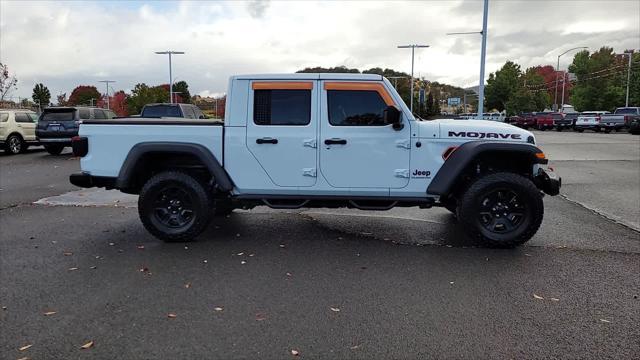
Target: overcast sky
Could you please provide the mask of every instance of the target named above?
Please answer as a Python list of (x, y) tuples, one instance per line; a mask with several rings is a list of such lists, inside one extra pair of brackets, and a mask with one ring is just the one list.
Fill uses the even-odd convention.
[[(410, 72), (410, 50), (395, 48), (401, 44), (418, 43), (432, 46), (416, 52), (415, 73), (428, 79), (463, 86), (478, 85), (481, 35), (447, 36), (447, 32), (480, 30), (482, 25), (482, 1), (366, 1), (348, 2), (326, 1), (315, 2), (273, 1), (224, 2), (114, 1), (47, 1), (37, 2), (0, 0), (0, 62), (7, 64), (19, 79), (19, 90), (13, 96), (30, 97), (35, 83), (43, 82), (52, 92), (52, 102), (61, 91), (69, 94), (76, 85), (96, 85), (104, 93), (100, 80), (115, 80), (114, 90), (130, 90), (136, 83), (159, 84), (168, 82), (167, 56), (155, 55), (154, 51), (170, 49), (187, 52), (174, 58), (174, 79), (188, 81), (192, 94), (210, 95), (225, 92), (228, 77), (233, 74), (291, 72), (310, 66), (345, 66), (363, 69), (379, 66)], [(587, 46), (594, 50), (606, 44), (617, 52), (640, 48), (640, 0), (544, 1), (490, 0), (487, 61), (487, 76), (509, 59), (526, 67), (541, 64), (555, 64), (558, 54), (574, 46)], [(573, 57), (569, 54), (561, 58), (560, 67), (566, 67)]]

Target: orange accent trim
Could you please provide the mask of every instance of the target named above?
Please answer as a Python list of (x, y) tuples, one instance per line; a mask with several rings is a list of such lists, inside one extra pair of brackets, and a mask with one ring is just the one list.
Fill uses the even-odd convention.
[(313, 82), (252, 82), (252, 90), (313, 90)]
[(371, 82), (324, 82), (324, 90), (358, 90), (377, 91), (383, 99), (388, 106), (395, 106), (397, 107), (393, 99), (386, 89), (381, 83)]
[(539, 159), (545, 159), (546, 157), (544, 153), (540, 152), (541, 153), (536, 153), (535, 156)]
[(445, 160), (446, 161), (453, 153), (458, 147), (456, 146), (451, 146), (444, 151), (442, 155), (443, 160)]

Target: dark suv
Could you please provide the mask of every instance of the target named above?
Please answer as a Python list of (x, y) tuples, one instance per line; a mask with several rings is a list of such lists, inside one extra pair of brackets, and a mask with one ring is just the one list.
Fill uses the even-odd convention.
[(49, 153), (53, 155), (57, 155), (61, 153), (64, 147), (71, 146), (71, 139), (78, 134), (80, 121), (92, 119), (111, 119), (116, 116), (114, 112), (110, 110), (90, 107), (51, 107), (43, 110), (42, 114), (40, 115), (36, 129), (36, 137)]

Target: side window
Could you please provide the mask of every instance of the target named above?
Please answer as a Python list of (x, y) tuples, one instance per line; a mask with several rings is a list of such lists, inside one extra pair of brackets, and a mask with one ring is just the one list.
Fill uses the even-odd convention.
[(116, 117), (116, 115), (113, 111), (109, 110), (106, 110), (106, 115), (108, 119), (112, 119)]
[(328, 112), (330, 124), (336, 126), (385, 126), (383, 113), (387, 106), (383, 99), (377, 91), (367, 90), (327, 90)]
[(28, 123), (32, 122), (27, 113), (21, 112), (16, 112), (15, 115), (15, 121), (19, 123)]
[(7, 122), (9, 117), (9, 113), (0, 113), (0, 122)]
[(37, 123), (38, 121), (38, 115), (33, 113), (28, 113), (28, 115), (30, 118), (32, 122)]
[(100, 109), (93, 109), (94, 115), (94, 119), (106, 119), (106, 117), (104, 111)]
[(254, 106), (253, 119), (255, 124), (260, 125), (309, 125), (311, 118), (311, 90), (254, 90)]
[(189, 106), (184, 106), (182, 108), (184, 115), (185, 118), (195, 119), (196, 118), (195, 113), (193, 107)]
[(82, 109), (79, 109), (79, 118), (82, 120), (86, 120), (90, 119), (90, 113), (89, 109), (84, 108), (80, 108)]

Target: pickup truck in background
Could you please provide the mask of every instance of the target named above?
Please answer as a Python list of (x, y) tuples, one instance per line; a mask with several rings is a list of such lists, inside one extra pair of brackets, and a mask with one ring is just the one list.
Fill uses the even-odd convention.
[(534, 117), (535, 121), (535, 128), (539, 130), (544, 131), (548, 129), (552, 129), (554, 126), (554, 120), (552, 116), (552, 113), (548, 112), (538, 112), (540, 113), (536, 113)]
[(522, 113), (518, 119), (515, 120), (517, 121), (515, 125), (522, 128), (526, 130), (527, 129), (531, 127), (535, 127), (536, 123), (535, 118), (535, 113)]
[(611, 132), (612, 130), (619, 131), (622, 129), (629, 127), (633, 119), (640, 118), (640, 107), (622, 107), (616, 109), (613, 114), (605, 114), (601, 116), (600, 123), (600, 128), (607, 133)]
[(575, 117), (570, 116), (570, 114), (556, 113), (551, 113), (551, 117), (553, 122), (553, 126), (556, 130), (560, 132), (564, 129), (572, 128), (573, 126), (573, 119), (577, 118), (577, 116)]
[(581, 113), (578, 117), (574, 126), (574, 130), (578, 132), (582, 132), (587, 129), (592, 130), (596, 132), (600, 132), (601, 128), (601, 116), (610, 113), (606, 111), (587, 111)]
[(530, 132), (500, 122), (447, 120), (419, 121), (412, 114), (390, 82), (382, 76), (370, 74), (297, 74), (232, 76), (229, 83), (224, 122), (171, 118), (124, 118), (111, 121), (88, 120), (81, 124), (79, 136), (73, 142), (74, 154), (81, 157), (81, 172), (70, 176), (71, 183), (81, 187), (104, 187), (138, 195), (138, 212), (142, 223), (151, 234), (165, 241), (183, 241), (193, 239), (205, 230), (213, 214), (228, 214), (235, 208), (250, 209), (260, 204), (279, 209), (325, 207), (344, 207), (368, 210), (387, 210), (395, 206), (444, 207), (455, 214), (462, 228), (476, 241), (489, 246), (509, 247), (527, 242), (537, 231), (544, 217), (543, 194), (558, 195), (561, 180), (545, 165), (548, 161)]

